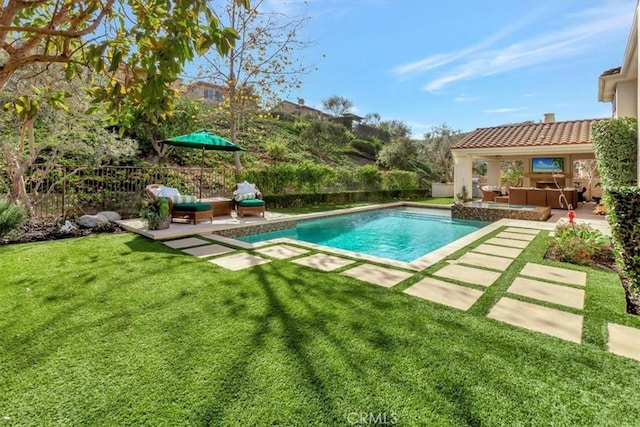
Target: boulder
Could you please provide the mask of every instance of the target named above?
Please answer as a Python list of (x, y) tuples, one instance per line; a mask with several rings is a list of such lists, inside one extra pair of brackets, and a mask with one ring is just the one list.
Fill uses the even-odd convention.
[(109, 224), (109, 219), (105, 216), (99, 214), (97, 215), (84, 215), (79, 218), (77, 222), (79, 226), (86, 228), (97, 228), (102, 227)]
[(101, 215), (107, 218), (110, 222), (114, 222), (122, 219), (121, 215), (117, 212), (113, 211), (103, 211), (98, 213), (97, 214), (97, 215)]

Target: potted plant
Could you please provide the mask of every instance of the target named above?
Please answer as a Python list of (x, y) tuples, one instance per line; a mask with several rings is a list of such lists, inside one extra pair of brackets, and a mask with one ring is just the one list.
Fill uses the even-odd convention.
[(150, 230), (160, 230), (169, 228), (171, 217), (169, 209), (169, 203), (168, 199), (161, 197), (154, 199), (146, 199), (143, 203), (143, 207), (140, 212), (140, 216), (147, 221), (149, 231)]

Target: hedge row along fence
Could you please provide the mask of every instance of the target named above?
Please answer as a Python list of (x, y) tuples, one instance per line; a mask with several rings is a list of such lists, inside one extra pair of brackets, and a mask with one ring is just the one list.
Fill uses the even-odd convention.
[(430, 189), (415, 190), (388, 190), (366, 191), (353, 191), (334, 193), (289, 194), (277, 195), (264, 195), (265, 204), (271, 208), (278, 208), (297, 207), (322, 204), (341, 204), (375, 202), (392, 199), (416, 199), (430, 197), (431, 193)]
[(637, 186), (638, 124), (636, 119), (627, 117), (599, 122), (593, 125), (592, 136), (595, 154), (599, 170), (604, 186), (604, 200), (607, 206), (609, 222), (611, 226), (614, 246), (617, 260), (622, 269), (622, 273), (629, 281), (629, 289), (636, 293), (640, 292), (640, 187)]
[[(426, 184), (421, 185), (416, 173), (404, 171), (380, 172), (374, 165), (351, 169), (342, 169), (306, 162), (296, 165), (284, 165), (265, 170), (246, 170), (238, 178), (232, 170), (223, 171), (193, 167), (123, 167), (115, 166), (68, 168), (60, 166), (51, 170), (36, 170), (27, 178), (28, 191), (36, 210), (36, 216), (43, 217), (51, 216), (64, 218), (87, 213), (91, 214), (104, 210), (116, 210), (126, 217), (137, 217), (144, 196), (144, 188), (149, 184), (158, 183), (177, 188), (184, 194), (199, 195), (202, 187), (202, 197), (224, 196), (230, 197), (233, 186), (244, 179), (256, 183), (267, 197), (283, 197), (267, 201), (270, 207), (298, 206), (302, 203), (342, 203), (371, 201), (391, 197), (412, 197), (403, 190), (415, 190), (419, 188), (431, 188)], [(0, 195), (9, 193), (8, 180), (0, 178)]]
[(310, 161), (305, 161), (298, 164), (289, 164), (277, 165), (267, 169), (249, 169), (242, 172), (239, 178), (257, 184), (264, 194), (288, 194), (336, 192), (356, 190), (409, 190), (430, 187), (430, 182), (420, 179), (418, 175), (414, 172), (398, 170), (381, 171), (374, 165), (368, 165), (355, 168), (337, 168), (322, 164), (317, 164)]

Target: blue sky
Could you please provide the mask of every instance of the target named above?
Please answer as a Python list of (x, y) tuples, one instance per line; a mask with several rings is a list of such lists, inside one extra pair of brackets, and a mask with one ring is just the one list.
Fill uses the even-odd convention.
[(356, 114), (379, 113), (384, 120), (399, 119), (409, 124), (415, 136), (420, 136), (433, 126), (445, 123), (455, 129), (470, 131), (476, 128), (530, 120), (541, 120), (544, 113), (554, 112), (558, 121), (611, 116), (610, 104), (597, 102), (598, 77), (604, 70), (621, 65), (637, 0), (306, 0), (268, 0), (268, 7), (293, 16), (303, 11), (311, 18), (301, 37), (314, 42), (303, 53), (305, 62), (316, 66), (317, 70), (303, 77), (303, 88), (290, 94), (288, 99), (303, 98), (307, 104), (321, 109), (321, 101), (332, 95), (344, 96), (354, 102)]

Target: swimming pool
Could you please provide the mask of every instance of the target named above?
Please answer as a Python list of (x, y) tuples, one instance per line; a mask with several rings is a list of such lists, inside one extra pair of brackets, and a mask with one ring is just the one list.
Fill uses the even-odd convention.
[(301, 221), (293, 228), (239, 237), (236, 239), (250, 243), (255, 243), (278, 238), (289, 238), (330, 247), (406, 262), (410, 262), (489, 224), (483, 221), (452, 219), (449, 211), (420, 208), (386, 209)]

